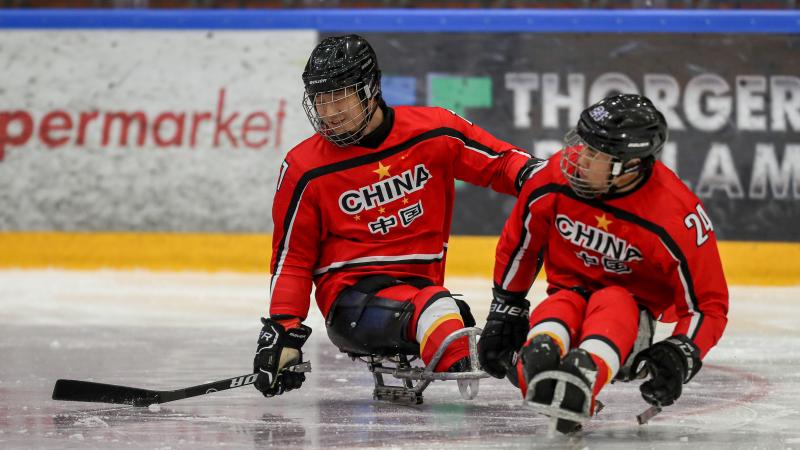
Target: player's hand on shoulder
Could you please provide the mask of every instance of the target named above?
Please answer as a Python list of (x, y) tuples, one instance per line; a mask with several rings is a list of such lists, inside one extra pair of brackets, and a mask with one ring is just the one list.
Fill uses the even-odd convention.
[(301, 349), (311, 333), (311, 328), (296, 321), (296, 326), (287, 328), (277, 320), (261, 318), (263, 326), (259, 335), (256, 354), (254, 360), (254, 372), (259, 373), (254, 385), (266, 398), (299, 388), (305, 380), (305, 373), (287, 370), (286, 368), (303, 362), (303, 355)]
[(524, 184), (547, 165), (548, 161), (535, 157), (531, 157), (522, 167), (518, 173), (515, 182), (517, 192), (521, 191)]
[(649, 375), (650, 379), (640, 385), (640, 391), (644, 400), (653, 405), (660, 406), (667, 406), (673, 404), (682, 394), (682, 385), (689, 381), (700, 369), (702, 365), (699, 355), (699, 350), (691, 340), (686, 335), (676, 335), (656, 343), (637, 354), (634, 360), (633, 366), (637, 372)]
[(521, 295), (494, 288), (493, 293), (493, 298), (486, 324), (482, 331), (478, 346), (478, 354), (480, 363), (484, 371), (497, 378), (504, 378), (511, 367), (514, 353), (522, 346), (529, 330), (529, 323), (528, 318), (530, 303)]

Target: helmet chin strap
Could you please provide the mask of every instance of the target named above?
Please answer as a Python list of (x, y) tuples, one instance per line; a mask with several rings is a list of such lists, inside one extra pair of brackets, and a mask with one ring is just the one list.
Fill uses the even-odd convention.
[(612, 164), (611, 170), (609, 176), (612, 178), (618, 176), (622, 174), (623, 164), (620, 160), (615, 160)]
[[(619, 160), (615, 160), (612, 164), (608, 177), (609, 190), (600, 196), (612, 195), (618, 192), (634, 185), (640, 181), (644, 176), (647, 169), (641, 162), (629, 167), (625, 168), (623, 162)], [(613, 183), (614, 178), (637, 171), (637, 176), (633, 177), (627, 182), (621, 185), (617, 185)]]

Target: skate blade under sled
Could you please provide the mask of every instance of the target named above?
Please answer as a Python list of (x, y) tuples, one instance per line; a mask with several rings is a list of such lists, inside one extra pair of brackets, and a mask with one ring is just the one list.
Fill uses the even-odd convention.
[[(566, 372), (555, 370), (549, 370), (537, 374), (529, 383), (526, 398), (523, 403), (527, 408), (550, 418), (549, 434), (553, 436), (559, 419), (575, 422), (578, 426), (575, 431), (580, 430), (585, 422), (589, 420), (592, 414), (590, 410), (592, 393), (586, 383), (577, 376)], [(566, 393), (567, 385), (571, 385), (581, 390), (586, 399), (580, 412), (564, 409), (561, 405)], [(552, 402), (548, 403), (537, 402), (533, 400), (538, 383), (555, 381), (555, 385)], [(596, 412), (602, 409), (602, 403), (597, 402)]]
[[(479, 379), (490, 377), (487, 373), (480, 369), (478, 362), (477, 345), (477, 338), (482, 330), (476, 327), (468, 327), (456, 331), (447, 336), (427, 367), (415, 367), (410, 364), (412, 360), (406, 355), (401, 354), (392, 356), (373, 355), (363, 359), (368, 365), (374, 377), (375, 387), (373, 394), (373, 399), (408, 404), (421, 404), (423, 400), (423, 392), (431, 382), (439, 380), (456, 380), (462, 397), (469, 400), (474, 399), (479, 393)], [(462, 372), (434, 372), (433, 368), (439, 363), (447, 347), (457, 340), (465, 335), (468, 339), (470, 362), (470, 370)], [(385, 385), (384, 375), (389, 375), (403, 382), (401, 386)]]

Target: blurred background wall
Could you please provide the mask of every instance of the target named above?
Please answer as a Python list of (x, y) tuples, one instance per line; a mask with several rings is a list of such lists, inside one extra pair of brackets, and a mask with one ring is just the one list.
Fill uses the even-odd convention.
[[(728, 276), (732, 283), (800, 284), (800, 14), (794, 2), (590, 1), (560, 2), (483, 1), (441, 2), (383, 1), (362, 2), (240, 1), (12, 1), (0, 13), (0, 223), (0, 267), (141, 268), (263, 271), (267, 275), (270, 251), (271, 203), (278, 170), (286, 151), (312, 133), (302, 110), (300, 74), (311, 49), (325, 35), (361, 32), (375, 46), (383, 72), (383, 93), (391, 105), (436, 105), (451, 109), (499, 136), (543, 158), (552, 154), (583, 108), (612, 92), (636, 92), (649, 96), (665, 113), (672, 130), (662, 159), (703, 199), (718, 235)], [(514, 199), (459, 183), (448, 274), (490, 276), (494, 242)]]

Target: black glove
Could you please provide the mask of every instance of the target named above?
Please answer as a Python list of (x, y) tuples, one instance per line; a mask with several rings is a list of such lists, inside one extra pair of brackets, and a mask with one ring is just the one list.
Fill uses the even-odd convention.
[(271, 397), (300, 387), (305, 380), (305, 374), (301, 372), (282, 371), (285, 367), (303, 362), (301, 348), (311, 333), (311, 328), (304, 325), (287, 330), (278, 322), (272, 319), (261, 319), (263, 327), (259, 335), (257, 351), (254, 360), (254, 372), (259, 373), (254, 385), (266, 397)]
[(515, 182), (515, 185), (517, 192), (521, 191), (523, 184), (535, 173), (539, 171), (539, 169), (543, 168), (548, 161), (534, 157), (532, 157), (527, 160), (517, 174)]
[(673, 404), (680, 396), (682, 392), (682, 385), (690, 381), (700, 369), (702, 365), (699, 355), (699, 350), (686, 335), (676, 335), (655, 344), (636, 355), (633, 366), (639, 375), (645, 370), (649, 373), (651, 379), (641, 384), (640, 391), (645, 401), (652, 405), (659, 406), (667, 406)]
[(493, 299), (487, 321), (478, 343), (478, 355), (481, 366), (487, 373), (497, 378), (504, 378), (512, 365), (512, 359), (514, 354), (524, 342), (529, 330), (529, 323), (528, 318), (530, 303), (521, 295), (508, 292), (498, 288), (493, 288)]

